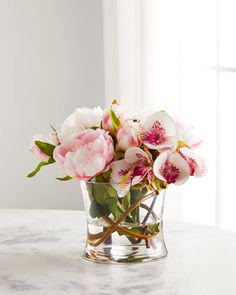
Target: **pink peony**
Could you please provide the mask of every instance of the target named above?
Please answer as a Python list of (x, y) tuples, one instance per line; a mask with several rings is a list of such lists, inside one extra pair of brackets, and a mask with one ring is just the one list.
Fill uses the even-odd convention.
[(52, 133), (45, 135), (35, 135), (31, 141), (29, 150), (37, 157), (39, 161), (48, 162), (49, 158), (49, 156), (48, 156), (42, 152), (39, 148), (35, 143), (35, 141), (39, 141), (48, 143), (56, 146), (57, 145), (59, 144), (59, 141), (57, 136), (54, 131), (53, 133)]
[(124, 122), (120, 128), (118, 129), (117, 136), (118, 143), (117, 148), (121, 150), (125, 151), (130, 147), (136, 147), (140, 145), (140, 141), (138, 137), (140, 129), (139, 124), (130, 120), (126, 120), (128, 121), (124, 121)]
[(90, 179), (106, 170), (108, 166), (112, 160), (114, 156), (114, 148), (113, 141), (111, 137), (108, 133), (103, 130), (99, 129), (94, 130), (92, 129), (88, 129), (79, 132), (76, 137), (56, 147), (54, 151), (54, 158), (58, 165), (61, 166), (66, 174), (72, 177), (74, 177), (80, 180), (90, 180)]

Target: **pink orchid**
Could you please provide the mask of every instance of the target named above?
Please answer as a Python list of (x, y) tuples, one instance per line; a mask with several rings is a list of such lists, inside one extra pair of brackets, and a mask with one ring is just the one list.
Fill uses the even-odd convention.
[(142, 142), (149, 148), (161, 151), (175, 147), (177, 140), (176, 133), (177, 131), (175, 122), (167, 113), (163, 111), (159, 111), (152, 114), (145, 119), (143, 123), (141, 123), (142, 127), (141, 138)]
[(198, 148), (201, 144), (203, 140), (195, 136), (193, 130), (193, 126), (191, 125), (184, 124), (184, 123), (178, 120), (176, 120), (177, 133), (178, 141), (184, 142), (186, 145), (192, 149)]
[(158, 156), (154, 162), (153, 169), (154, 175), (159, 179), (168, 183), (169, 184), (173, 183), (177, 185), (184, 184), (182, 183), (186, 182), (190, 175), (190, 169), (188, 164), (187, 161), (176, 152), (165, 151)]
[(140, 183), (149, 171), (152, 168), (147, 166), (149, 160), (145, 152), (141, 149), (137, 147), (131, 147), (126, 150), (124, 159), (112, 162), (111, 165), (112, 172), (111, 175), (111, 183), (113, 187), (117, 190), (119, 197), (124, 197), (128, 192), (131, 186)]
[(205, 175), (207, 170), (207, 168), (205, 160), (200, 156), (193, 153), (189, 148), (185, 147), (179, 149), (179, 154), (188, 162), (190, 170), (190, 175), (192, 176), (201, 177)]
[(54, 158), (57, 163), (64, 171), (68, 175), (76, 178), (80, 180), (89, 180), (106, 170), (108, 166), (112, 160), (114, 156), (114, 148), (113, 141), (110, 135), (105, 131), (98, 128), (95, 130), (91, 129), (87, 129), (82, 131), (78, 133), (76, 137), (56, 147), (54, 151)]
[(31, 140), (29, 149), (32, 153), (32, 154), (36, 156), (38, 160), (44, 162), (48, 162), (49, 158), (49, 156), (43, 153), (35, 143), (35, 141), (39, 141), (48, 143), (56, 146), (57, 145), (59, 144), (59, 141), (57, 136), (55, 132), (50, 133), (45, 135), (35, 135), (32, 140)]
[(133, 120), (127, 120), (123, 122), (122, 126), (118, 129), (117, 136), (117, 140), (118, 142), (117, 147), (118, 151), (119, 149), (125, 151), (130, 147), (136, 147), (140, 145), (140, 141), (138, 137), (139, 136), (140, 128), (139, 124), (136, 122), (131, 121)]

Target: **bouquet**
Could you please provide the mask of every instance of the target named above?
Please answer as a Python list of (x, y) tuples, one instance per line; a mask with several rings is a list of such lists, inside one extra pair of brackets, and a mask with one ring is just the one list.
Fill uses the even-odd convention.
[[(67, 181), (73, 179), (81, 180), (86, 183), (90, 200), (88, 211), (91, 218), (103, 219), (103, 226), (106, 230), (89, 236), (89, 244), (95, 247), (106, 241), (113, 232), (117, 230), (120, 235), (124, 235), (134, 244), (143, 240), (147, 243), (152, 237), (160, 232), (160, 223), (153, 213), (153, 204), (148, 206), (141, 203), (147, 199), (148, 192), (155, 192), (155, 196), (170, 185), (180, 185), (185, 183), (190, 176), (201, 177), (206, 173), (206, 164), (202, 157), (193, 152), (201, 144), (201, 140), (193, 136), (191, 127), (185, 125), (174, 119), (165, 111), (142, 112), (134, 116), (129, 115), (115, 99), (111, 106), (103, 110), (99, 107), (93, 109), (85, 108), (78, 108), (65, 120), (58, 133), (53, 126), (51, 133), (44, 135), (38, 135), (33, 138), (29, 150), (38, 158), (40, 162), (34, 171), (27, 175), (31, 177), (36, 175), (42, 167), (56, 163), (64, 173), (63, 177), (57, 177), (61, 181)], [(140, 205), (145, 211), (143, 221), (140, 221)], [(149, 226), (147, 220), (151, 215), (156, 221)], [(98, 183), (106, 185), (106, 187), (94, 185)], [(130, 224), (126, 227), (124, 226), (125, 222)], [(142, 229), (138, 226), (142, 222)]]

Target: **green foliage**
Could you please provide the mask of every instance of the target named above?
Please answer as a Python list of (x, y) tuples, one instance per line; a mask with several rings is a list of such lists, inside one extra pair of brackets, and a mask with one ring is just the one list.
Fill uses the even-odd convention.
[(125, 152), (123, 151), (119, 151), (121, 150), (115, 152), (115, 157), (119, 159), (120, 158), (124, 158), (124, 156)]
[(116, 99), (115, 98), (112, 102), (112, 106), (114, 104), (118, 104), (118, 100)]
[(152, 234), (155, 233), (159, 232), (160, 231), (159, 228), (160, 223), (156, 223), (156, 224), (149, 225), (147, 228), (147, 231)]
[(121, 123), (119, 119), (116, 115), (114, 111), (113, 112), (112, 108), (110, 108), (110, 115), (112, 123), (112, 125), (114, 129), (114, 131), (117, 131), (118, 129), (121, 125)]
[(50, 144), (50, 143), (38, 141), (35, 141), (36, 146), (46, 155), (52, 159), (53, 159), (53, 152), (55, 148), (55, 145)]
[[(138, 188), (134, 189), (133, 190), (133, 186), (131, 192), (130, 190), (131, 198), (131, 204), (134, 204), (138, 202), (141, 198), (147, 191), (146, 188), (136, 189)], [(139, 207), (138, 207), (133, 210), (132, 209), (131, 215), (132, 219), (136, 222), (138, 221), (137, 219)]]
[(107, 198), (104, 203), (106, 204), (104, 205), (108, 208), (107, 209), (108, 212), (113, 214), (114, 218), (116, 218), (117, 212), (117, 198), (115, 197), (109, 197), (111, 198)]
[(73, 179), (72, 177), (67, 175), (67, 176), (60, 178), (61, 177), (56, 178), (57, 180), (62, 181), (67, 181)]
[(108, 213), (105, 206), (103, 206), (98, 203), (94, 200), (92, 200), (89, 211), (90, 216), (93, 218), (99, 218), (106, 215)]
[(27, 177), (30, 178), (34, 176), (40, 171), (41, 167), (51, 164), (52, 163), (46, 162), (40, 162), (37, 166), (35, 170), (28, 174)]
[(140, 229), (136, 227), (133, 227), (129, 229), (130, 231), (136, 234), (142, 234), (142, 233)]

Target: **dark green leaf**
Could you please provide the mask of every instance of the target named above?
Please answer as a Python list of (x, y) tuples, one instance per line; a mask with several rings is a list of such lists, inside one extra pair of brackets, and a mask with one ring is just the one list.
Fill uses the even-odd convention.
[(60, 177), (56, 178), (57, 180), (62, 181), (67, 181), (72, 179), (72, 177), (70, 176), (66, 176), (61, 178)]
[(115, 155), (118, 159), (120, 158), (124, 158), (124, 156), (125, 152), (123, 151), (117, 151), (116, 150)]
[(106, 210), (105, 206), (103, 206), (99, 204), (94, 200), (92, 200), (89, 211), (89, 213), (92, 218), (97, 218), (95, 217), (99, 218), (107, 214), (107, 210)]
[(38, 141), (35, 141), (36, 146), (46, 155), (52, 158), (53, 158), (53, 152), (55, 148), (55, 145), (50, 144), (50, 143)]
[(100, 174), (95, 178), (96, 182), (106, 183), (109, 182), (110, 178), (111, 170), (110, 168), (109, 170)]
[(99, 205), (104, 205), (105, 198), (106, 199), (110, 197), (107, 191), (107, 184), (101, 183), (97, 184), (99, 183), (92, 184), (94, 183), (90, 184), (92, 185), (92, 192), (93, 196), (97, 203), (101, 204)]
[(41, 162), (37, 165), (37, 166), (35, 170), (28, 174), (28, 175), (26, 176), (30, 178), (34, 176), (40, 171), (41, 167), (45, 166), (51, 163)]
[(116, 218), (117, 208), (117, 198), (115, 197), (110, 197), (112, 198), (108, 198), (105, 200), (105, 204), (109, 210), (109, 213), (110, 211), (113, 215), (115, 219)]

